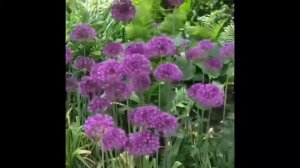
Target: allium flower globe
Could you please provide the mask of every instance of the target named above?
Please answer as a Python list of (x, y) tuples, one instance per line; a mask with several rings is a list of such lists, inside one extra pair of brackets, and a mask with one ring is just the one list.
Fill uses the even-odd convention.
[(104, 114), (97, 114), (93, 116), (90, 116), (86, 121), (84, 126), (84, 130), (88, 137), (95, 140), (102, 140), (103, 136), (109, 128), (114, 127), (115, 127), (115, 124), (112, 117), (108, 115)]
[(106, 99), (101, 97), (96, 96), (94, 97), (93, 97), (88, 106), (88, 112), (95, 113), (103, 113), (110, 105), (111, 104), (109, 100)]
[(75, 91), (77, 89), (78, 83), (77, 79), (71, 74), (67, 74), (66, 77), (66, 91), (69, 92)]
[(65, 53), (66, 64), (68, 64), (72, 61), (73, 57), (73, 54), (70, 48), (66, 46), (66, 55)]
[(132, 88), (130, 86), (123, 82), (119, 82), (117, 83), (113, 83), (108, 86), (104, 89), (105, 97), (110, 100), (113, 101), (124, 101), (128, 99), (131, 96), (132, 92)]
[(134, 125), (141, 126), (147, 128), (154, 128), (156, 123), (155, 122), (155, 117), (161, 112), (159, 108), (157, 106), (149, 105), (148, 106), (138, 107), (131, 110), (128, 115), (129, 122)]
[(124, 130), (123, 130), (119, 128), (111, 127), (110, 129), (109, 127), (103, 137), (103, 147), (105, 151), (110, 150), (120, 150), (124, 148), (127, 142), (128, 137), (127, 136)]
[(86, 24), (79, 24), (81, 25), (77, 25), (74, 29), (71, 34), (71, 40), (76, 41), (87, 41), (91, 40), (96, 39), (97, 34), (96, 32), (90, 25)]
[(130, 155), (137, 156), (150, 155), (155, 153), (160, 147), (159, 141), (159, 137), (153, 134), (152, 132), (148, 131), (142, 131), (140, 132), (134, 133), (129, 136), (129, 139), (126, 149)]
[(158, 80), (170, 83), (173, 82), (175, 82), (183, 80), (183, 74), (182, 72), (176, 64), (171, 63), (167, 62), (168, 63), (163, 63), (158, 66), (154, 71), (154, 77)]
[(207, 52), (212, 50), (215, 46), (215, 44), (210, 40), (203, 40), (199, 42), (198, 46), (203, 49), (203, 50)]
[(145, 91), (149, 89), (151, 85), (151, 80), (149, 74), (139, 74), (141, 75), (133, 76), (131, 78), (131, 84), (133, 91), (137, 92), (137, 93)]
[(124, 71), (125, 71), (127, 75), (132, 76), (138, 75), (141, 74), (150, 74), (152, 69), (151, 63), (144, 55), (138, 54), (132, 54), (130, 55), (126, 55), (124, 59), (123, 64)]
[(235, 51), (234, 47), (234, 43), (230, 42), (227, 43), (226, 42), (220, 50), (219, 54), (221, 58), (226, 58), (224, 59), (229, 58), (233, 58), (234, 56), (234, 51)]
[(185, 1), (183, 0), (164, 0), (164, 2), (165, 2), (167, 6), (171, 7), (175, 7), (180, 5)]
[(136, 10), (134, 6), (132, 4), (131, 0), (114, 0), (112, 7), (112, 17), (117, 21), (129, 22), (133, 20), (134, 19), (136, 14)]
[(153, 37), (147, 44), (147, 46), (151, 52), (151, 57), (158, 57), (171, 56), (175, 54), (176, 54), (176, 47), (174, 41), (170, 38), (166, 36), (156, 36), (158, 37)]
[(79, 91), (81, 95), (89, 98), (94, 97), (92, 96), (96, 95), (100, 94), (101, 90), (101, 87), (98, 81), (97, 81), (91, 77), (90, 76), (87, 76), (83, 77), (79, 83)]
[(125, 57), (126, 55), (139, 54), (143, 55), (147, 58), (151, 57), (150, 56), (150, 52), (151, 53), (146, 44), (142, 43), (133, 43), (129, 45), (125, 50)]
[(195, 100), (201, 105), (205, 107), (210, 107), (214, 108), (217, 107), (221, 107), (224, 103), (224, 91), (215, 84), (195, 84), (195, 87), (193, 84), (188, 90), (188, 94), (191, 98)]
[(75, 67), (76, 69), (90, 71), (92, 66), (95, 64), (95, 61), (92, 59), (88, 57), (81, 56), (76, 60)]
[(106, 44), (103, 50), (103, 52), (105, 55), (113, 58), (118, 56), (123, 50), (122, 44), (118, 42), (112, 42), (114, 43), (110, 43)]
[(197, 46), (195, 47), (193, 47), (189, 49), (186, 51), (186, 55), (188, 59), (196, 61), (199, 60), (204, 60), (205, 58), (205, 52), (201, 47)]
[(176, 117), (166, 112), (161, 112), (155, 117), (154, 122), (154, 126), (153, 128), (162, 133), (164, 137), (167, 137), (172, 135), (175, 134), (177, 129), (179, 125)]
[(215, 57), (211, 57), (209, 58), (204, 62), (204, 66), (207, 70), (212, 71), (220, 71), (223, 67), (223, 60), (220, 58)]
[(105, 85), (107, 85), (113, 83), (117, 83), (123, 80), (125, 74), (121, 63), (115, 60), (111, 59), (110, 59), (94, 65), (91, 70), (91, 76), (97, 80), (101, 83)]

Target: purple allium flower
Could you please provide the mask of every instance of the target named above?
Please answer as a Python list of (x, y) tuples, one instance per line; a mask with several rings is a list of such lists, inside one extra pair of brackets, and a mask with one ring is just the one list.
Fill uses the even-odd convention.
[(136, 93), (142, 92), (148, 90), (151, 85), (151, 80), (149, 75), (147, 74), (139, 74), (141, 75), (133, 76), (131, 78), (131, 84), (133, 91), (138, 92)]
[(71, 39), (74, 41), (86, 41), (95, 39), (97, 35), (96, 31), (89, 25), (87, 24), (79, 24), (81, 25), (77, 25), (74, 29), (71, 34)]
[(76, 69), (83, 70), (85, 70), (90, 71), (92, 66), (95, 64), (95, 61), (92, 59), (88, 57), (80, 56), (76, 61), (75, 65)]
[(199, 42), (198, 46), (203, 49), (203, 50), (207, 52), (212, 50), (215, 46), (215, 44), (210, 40), (203, 40)]
[(151, 63), (144, 55), (138, 54), (129, 54), (131, 55), (126, 55), (123, 62), (123, 66), (124, 70), (128, 76), (133, 76), (141, 74), (150, 74), (152, 69)]
[(219, 56), (222, 58), (226, 59), (227, 58), (233, 58), (234, 56), (234, 49), (235, 51), (234, 47), (234, 43), (230, 42), (226, 43), (225, 43), (222, 48), (220, 48)]
[(198, 46), (194, 47), (193, 47), (186, 51), (186, 55), (188, 59), (196, 61), (199, 60), (203, 60), (205, 57), (205, 51), (201, 48)]
[(113, 58), (118, 56), (123, 50), (122, 44), (118, 42), (112, 42), (114, 43), (110, 43), (106, 44), (103, 50), (103, 52), (106, 56), (113, 57)]
[(119, 82), (117, 83), (113, 83), (106, 87), (104, 91), (105, 95), (106, 98), (112, 101), (124, 101), (128, 99), (131, 95), (132, 93), (132, 88), (125, 83), (123, 82)]
[(97, 140), (102, 140), (103, 135), (104, 135), (109, 128), (114, 127), (115, 127), (115, 124), (112, 117), (108, 115), (104, 114), (97, 114), (93, 116), (90, 116), (86, 121), (84, 126), (84, 130), (87, 135), (92, 139)]
[(119, 128), (112, 127), (108, 129), (107, 130), (103, 137), (103, 146), (104, 150), (111, 150), (115, 149), (116, 150), (120, 150), (124, 148), (127, 142), (128, 137), (127, 136), (124, 130), (123, 130)]
[(148, 106), (138, 107), (131, 110), (130, 111), (128, 115), (129, 122), (134, 125), (141, 126), (147, 128), (154, 128), (155, 126), (155, 118), (161, 111), (157, 106), (149, 105)]
[(98, 97), (99, 96), (94, 96), (90, 102), (88, 106), (88, 110), (89, 112), (100, 113), (104, 112), (110, 105), (110, 101), (104, 98)]
[(158, 130), (157, 131), (162, 133), (164, 137), (167, 137), (173, 135), (176, 131), (179, 125), (178, 126), (177, 118), (170, 114), (166, 112), (162, 112), (157, 115), (154, 121), (154, 129)]
[(176, 48), (175, 44), (172, 39), (168, 37), (163, 35), (164, 36), (157, 36), (152, 38), (147, 44), (148, 47), (151, 52), (151, 57), (168, 56), (174, 55), (176, 52)]
[(65, 53), (66, 64), (68, 64), (72, 61), (73, 57), (73, 54), (70, 48), (66, 46), (66, 55)]
[(164, 0), (165, 4), (170, 7), (173, 7), (181, 5), (184, 1), (185, 0)]
[(150, 56), (150, 51), (147, 46), (146, 44), (142, 43), (133, 43), (129, 45), (125, 50), (125, 56), (128, 55), (137, 54), (141, 54), (145, 56), (147, 58), (151, 57)]
[(168, 82), (174, 82), (183, 80), (183, 74), (182, 72), (177, 65), (169, 62), (167, 62), (159, 65), (154, 71), (154, 75), (156, 79), (161, 81)]
[(223, 60), (220, 58), (215, 57), (211, 57), (207, 59), (204, 63), (205, 68), (210, 71), (220, 71), (223, 67)]
[(195, 100), (201, 105), (207, 107), (219, 107), (223, 105), (224, 101), (224, 94), (223, 90), (216, 85), (214, 84), (194, 84), (196, 85), (192, 85), (188, 90), (188, 94), (191, 98)]
[(112, 16), (115, 20), (119, 21), (128, 22), (134, 19), (134, 18), (136, 14), (136, 10), (134, 6), (132, 4), (131, 0), (114, 0), (112, 7)]
[(83, 77), (79, 83), (79, 91), (83, 96), (87, 97), (91, 97), (95, 95), (98, 95), (100, 93), (101, 89), (101, 87), (98, 81), (89, 76), (84, 76), (86, 77)]
[(159, 137), (153, 134), (152, 132), (148, 131), (139, 131), (141, 132), (134, 133), (129, 136), (129, 140), (127, 145), (126, 147), (126, 151), (127, 149), (128, 153), (134, 156), (150, 155), (156, 152), (160, 147), (159, 141)]
[(69, 92), (75, 91), (77, 89), (78, 83), (77, 79), (71, 74), (67, 74), (66, 77), (66, 91)]
[(92, 77), (96, 79), (101, 83), (105, 85), (105, 86), (111, 83), (116, 83), (122, 81), (124, 77), (124, 73), (125, 74), (121, 63), (115, 60), (110, 59), (94, 65), (92, 68), (90, 73)]

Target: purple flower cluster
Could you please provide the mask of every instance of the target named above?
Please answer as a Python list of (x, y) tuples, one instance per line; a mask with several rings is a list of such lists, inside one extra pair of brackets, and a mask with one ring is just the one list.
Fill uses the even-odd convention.
[(128, 99), (131, 95), (132, 93), (132, 89), (129, 85), (124, 82), (115, 82), (117, 83), (112, 83), (107, 86), (104, 90), (105, 96), (106, 98), (112, 101), (124, 101)]
[(107, 56), (114, 58), (118, 56), (123, 50), (122, 44), (118, 42), (112, 42), (114, 43), (110, 43), (106, 44), (103, 50), (103, 53)]
[(65, 57), (66, 61), (65, 59), (66, 63), (67, 64), (68, 64), (72, 61), (73, 57), (73, 54), (70, 48), (66, 46), (66, 52)]
[(154, 75), (156, 79), (161, 81), (168, 82), (175, 82), (183, 80), (183, 74), (182, 72), (176, 64), (171, 63), (167, 62), (168, 63), (163, 63), (158, 66), (154, 71)]
[(126, 55), (139, 54), (143, 55), (147, 58), (149, 59), (150, 57), (150, 53), (151, 53), (147, 45), (143, 43), (133, 43), (129, 45), (125, 50), (125, 54), (124, 54), (126, 58)]
[(198, 45), (200, 48), (207, 52), (212, 50), (213, 48), (214, 50), (215, 44), (210, 40), (203, 40), (199, 42)]
[(132, 90), (138, 93), (145, 91), (149, 89), (151, 85), (151, 80), (149, 75), (147, 74), (142, 74), (135, 76), (131, 77), (131, 84)]
[(114, 0), (112, 7), (112, 16), (115, 20), (119, 21), (128, 22), (132, 21), (135, 17), (136, 13), (136, 10), (131, 1), (132, 0)]
[(96, 113), (100, 113), (104, 112), (110, 105), (112, 103), (108, 100), (107, 99), (96, 96), (94, 97), (93, 97), (88, 106), (88, 111), (91, 112)]
[(217, 57), (212, 57), (208, 58), (204, 63), (204, 66), (207, 70), (212, 71), (220, 71), (223, 67), (223, 60), (221, 58)]
[(151, 52), (150, 57), (158, 57), (171, 56), (176, 54), (176, 47), (174, 42), (170, 37), (166, 36), (162, 35), (164, 36), (157, 36), (152, 38), (147, 44), (148, 47)]
[(205, 107), (219, 107), (223, 105), (224, 101), (224, 94), (223, 90), (216, 85), (214, 84), (203, 84), (199, 83), (191, 86), (188, 90), (188, 95), (194, 100), (195, 100), (201, 105)]
[(90, 73), (92, 77), (99, 81), (101, 83), (105, 85), (107, 85), (111, 83), (121, 82), (123, 80), (124, 76), (124, 71), (121, 63), (115, 60), (110, 59), (97, 64), (95, 64), (92, 68), (91, 73)]
[(235, 51), (234, 47), (234, 43), (230, 42), (226, 43), (225, 43), (220, 50), (219, 55), (221, 58), (225, 59), (229, 58), (233, 58), (234, 56), (234, 49)]
[(155, 135), (150, 131), (146, 130), (147, 131), (142, 131), (135, 133), (131, 134), (129, 137), (128, 143), (127, 144), (126, 149), (128, 152), (130, 154), (134, 156), (150, 155), (154, 153), (159, 150), (160, 145), (159, 141), (159, 137)]
[(111, 150), (116, 149), (114, 150), (119, 150), (123, 149), (126, 145), (128, 138), (124, 130), (117, 128), (111, 116), (104, 114), (97, 114), (93, 116), (90, 116), (86, 121), (84, 126), (84, 130), (88, 137), (94, 140), (102, 142), (101, 144), (103, 145), (103, 150)]
[(90, 71), (92, 66), (95, 64), (95, 61), (92, 59), (88, 57), (81, 56), (76, 60), (75, 67), (76, 69)]
[(108, 115), (104, 114), (97, 114), (93, 116), (90, 116), (86, 121), (84, 126), (84, 130), (86, 134), (87, 134), (89, 138), (96, 140), (101, 140), (103, 136), (107, 131), (108, 128), (115, 127), (115, 124), (112, 117)]
[(98, 95), (101, 91), (101, 86), (99, 82), (93, 78), (89, 76), (84, 76), (86, 77), (83, 77), (79, 83), (79, 91), (83, 96), (88, 97), (92, 97)]
[(81, 25), (77, 25), (74, 29), (71, 34), (71, 39), (74, 41), (87, 41), (95, 39), (97, 35), (96, 31), (89, 25), (87, 24), (79, 24)]
[(66, 74), (66, 91), (69, 92), (75, 91), (77, 89), (78, 83), (77, 79), (71, 74)]
[(158, 107), (151, 105), (148, 106), (138, 107), (130, 111), (128, 116), (130, 123), (134, 124), (135, 125), (147, 128), (152, 128), (163, 134), (163, 136), (169, 136), (173, 135), (176, 131), (178, 127), (178, 125), (177, 118), (170, 114), (166, 112), (162, 112)]
[(186, 51), (186, 55), (188, 59), (195, 61), (200, 60), (204, 60), (205, 58), (205, 53), (206, 53), (201, 47), (197, 46), (196, 46), (194, 47), (193, 47)]
[(113, 127), (110, 128), (109, 127), (103, 137), (103, 149), (106, 150), (111, 150), (116, 149), (114, 150), (119, 150), (123, 149), (126, 145), (127, 141), (127, 137), (128, 138), (124, 130), (119, 128)]
[(138, 54), (130, 54), (126, 55), (123, 62), (123, 66), (124, 70), (129, 77), (141, 74), (150, 74), (152, 69), (151, 63), (150, 62), (144, 55)]

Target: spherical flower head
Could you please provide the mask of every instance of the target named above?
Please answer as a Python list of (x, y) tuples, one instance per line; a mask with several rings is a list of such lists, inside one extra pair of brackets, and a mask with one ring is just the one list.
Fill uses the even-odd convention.
[(223, 105), (224, 101), (224, 93), (222, 89), (220, 88), (215, 84), (198, 84), (199, 86), (193, 88), (194, 91), (190, 91), (191, 87), (188, 92), (192, 98), (198, 102), (201, 105), (205, 107), (212, 107), (212, 108), (216, 107), (220, 107)]
[(185, 1), (183, 0), (164, 0), (165, 4), (169, 7), (175, 7), (180, 5)]
[(151, 57), (150, 56), (150, 51), (147, 46), (146, 44), (142, 43), (133, 43), (129, 45), (125, 50), (125, 57), (126, 55), (139, 54), (143, 55), (147, 58)]
[(101, 87), (98, 81), (89, 76), (84, 76), (86, 77), (83, 77), (79, 83), (79, 91), (81, 95), (89, 98), (95, 95), (98, 95), (100, 93), (101, 89)]
[(95, 140), (102, 140), (103, 136), (109, 128), (114, 127), (115, 127), (115, 124), (112, 117), (108, 115), (104, 114), (97, 114), (93, 116), (90, 116), (86, 121), (84, 126), (84, 130), (88, 137)]
[(71, 40), (76, 41), (87, 41), (95, 39), (97, 35), (96, 31), (89, 25), (87, 24), (79, 24), (81, 25), (77, 25), (74, 29), (71, 34)]
[(195, 100), (197, 98), (198, 90), (204, 89), (205, 85), (200, 83), (196, 84), (195, 84), (191, 86), (188, 90), (188, 96), (193, 99)]
[(176, 133), (176, 131), (179, 125), (176, 117), (166, 112), (161, 112), (163, 113), (159, 113), (155, 118), (154, 123), (154, 129), (155, 129), (159, 132), (161, 132), (164, 137), (168, 137)]
[(151, 57), (156, 57), (171, 56), (175, 54), (176, 52), (176, 47), (174, 41), (170, 38), (166, 36), (156, 36), (158, 37), (153, 37), (147, 44), (147, 46), (151, 52)]
[(106, 56), (113, 57), (113, 58), (118, 56), (123, 50), (122, 44), (118, 42), (112, 42), (114, 43), (110, 43), (106, 44), (103, 50), (103, 52)]
[(141, 126), (147, 128), (151, 128), (155, 127), (155, 116), (157, 116), (161, 111), (157, 106), (149, 105), (148, 106), (138, 107), (131, 110), (130, 111), (128, 115), (129, 122), (134, 125)]
[(194, 61), (200, 60), (204, 60), (205, 56), (205, 52), (206, 54), (205, 49), (204, 51), (201, 47), (197, 46), (194, 46), (196, 47), (193, 47), (187, 50), (186, 53), (187, 58)]
[(124, 76), (124, 71), (121, 63), (115, 60), (111, 59), (110, 59), (94, 65), (91, 70), (91, 76), (97, 80), (104, 85), (107, 85), (113, 83), (117, 83), (123, 80)]
[(207, 52), (212, 50), (215, 46), (215, 44), (210, 40), (203, 40), (199, 42), (198, 46), (203, 49), (203, 50)]
[(204, 62), (204, 66), (207, 70), (212, 71), (220, 71), (223, 67), (223, 60), (220, 58), (215, 57), (211, 57), (209, 58)]
[(133, 76), (131, 78), (131, 84), (133, 91), (137, 92), (138, 93), (148, 90), (151, 85), (151, 80), (149, 74), (139, 74), (141, 75)]
[(163, 63), (158, 66), (154, 71), (154, 77), (158, 80), (170, 83), (173, 82), (175, 82), (183, 80), (183, 74), (182, 72), (176, 64), (171, 63), (167, 62), (168, 63)]
[(235, 51), (234, 47), (234, 43), (230, 42), (226, 43), (225, 43), (222, 48), (220, 48), (219, 56), (224, 59), (229, 58), (233, 58), (234, 56), (234, 51)]
[(77, 89), (78, 83), (77, 79), (71, 74), (67, 74), (66, 77), (66, 91), (69, 92), (75, 91)]
[(95, 64), (95, 61), (92, 59), (88, 57), (81, 56), (76, 60), (75, 67), (75, 68), (81, 70), (90, 71), (92, 66)]
[(66, 61), (66, 64), (68, 64), (72, 61), (73, 57), (73, 54), (70, 48), (66, 46), (66, 53), (65, 57)]
[(156, 152), (160, 147), (159, 141), (159, 137), (155, 135), (151, 132), (147, 130), (148, 131), (142, 131), (135, 133), (131, 134), (129, 137), (128, 143), (127, 144), (126, 149), (128, 152), (130, 154), (136, 157), (138, 156), (149, 155), (150, 155)]
[(110, 100), (113, 101), (124, 101), (128, 99), (131, 96), (132, 92), (132, 88), (130, 86), (123, 82), (119, 82), (117, 83), (113, 83), (109, 85), (109, 86), (104, 89), (105, 97)]
[(112, 149), (119, 150), (120, 150), (124, 148), (127, 142), (128, 137), (127, 136), (124, 130), (123, 130), (119, 128), (112, 127), (108, 129), (107, 130), (103, 137), (103, 147), (105, 151), (110, 150), (114, 150)]
[(152, 67), (151, 63), (144, 55), (138, 54), (129, 54), (131, 55), (126, 55), (123, 62), (123, 66), (124, 70), (128, 76), (134, 76), (140, 74), (150, 74), (152, 69)]
[(112, 17), (117, 21), (129, 22), (133, 20), (134, 19), (136, 14), (136, 10), (134, 6), (132, 4), (131, 0), (114, 0), (112, 7)]
[(94, 96), (90, 102), (88, 106), (88, 111), (92, 113), (102, 113), (111, 105), (110, 101), (104, 98), (98, 97), (99, 96)]

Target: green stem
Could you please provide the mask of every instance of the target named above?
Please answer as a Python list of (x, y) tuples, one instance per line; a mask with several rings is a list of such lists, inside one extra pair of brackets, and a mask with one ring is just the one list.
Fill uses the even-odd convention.
[(209, 130), (210, 126), (210, 122), (211, 118), (212, 108), (210, 108), (209, 111), (208, 115), (207, 128), (207, 132)]
[(227, 97), (228, 82), (228, 78), (229, 78), (227, 74), (225, 86), (225, 90), (224, 93), (225, 91), (224, 95), (225, 94), (224, 98), (224, 102), (223, 115), (223, 123), (225, 121), (226, 115), (226, 111)]
[(122, 28), (122, 43), (125, 43), (126, 41), (126, 35), (125, 32), (126, 34), (125, 29), (125, 25), (123, 25)]

